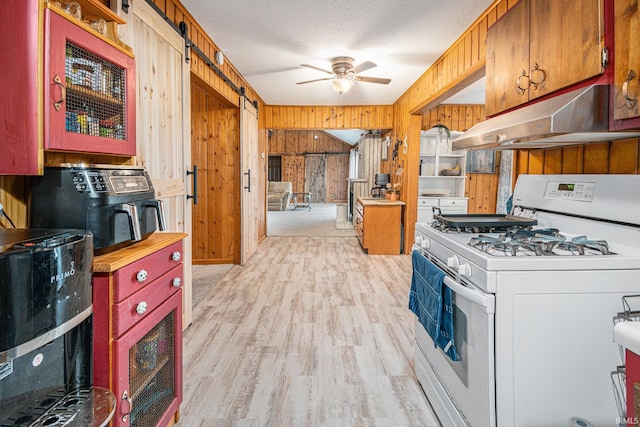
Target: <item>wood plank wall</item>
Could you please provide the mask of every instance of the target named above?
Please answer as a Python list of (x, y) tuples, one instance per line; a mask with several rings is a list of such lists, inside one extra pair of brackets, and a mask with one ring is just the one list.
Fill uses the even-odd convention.
[(312, 130), (276, 130), (272, 131), (269, 141), (269, 155), (282, 156), (282, 180), (292, 182), (294, 192), (309, 191), (306, 181), (305, 156), (311, 154), (321, 154), (326, 155), (326, 174), (325, 178), (326, 190), (326, 196), (324, 200), (314, 199), (314, 202), (342, 203), (347, 200), (348, 187), (347, 183), (349, 158), (349, 154), (352, 146), (322, 131)]
[(514, 172), (516, 176), (521, 174), (640, 174), (640, 141), (637, 137), (630, 139), (543, 150), (522, 150), (515, 153)]
[(387, 130), (393, 128), (393, 107), (389, 105), (369, 105), (366, 106), (266, 106), (265, 114), (266, 118), (265, 126), (269, 129), (340, 129)]

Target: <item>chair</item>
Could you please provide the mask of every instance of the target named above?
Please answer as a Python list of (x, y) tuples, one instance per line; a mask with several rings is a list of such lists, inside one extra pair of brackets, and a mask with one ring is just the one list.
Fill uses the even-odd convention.
[(268, 211), (284, 211), (288, 209), (292, 194), (292, 182), (269, 182), (267, 191)]

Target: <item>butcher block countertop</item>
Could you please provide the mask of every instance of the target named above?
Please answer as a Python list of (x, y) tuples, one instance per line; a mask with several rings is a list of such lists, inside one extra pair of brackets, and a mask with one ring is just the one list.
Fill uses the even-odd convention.
[(153, 232), (148, 238), (129, 246), (101, 255), (94, 257), (93, 266), (93, 272), (108, 273), (115, 271), (125, 266), (187, 237), (188, 235), (184, 233), (166, 232)]
[(401, 206), (405, 205), (405, 202), (397, 200), (395, 201), (387, 200), (382, 198), (366, 197), (357, 197), (357, 200), (364, 206)]

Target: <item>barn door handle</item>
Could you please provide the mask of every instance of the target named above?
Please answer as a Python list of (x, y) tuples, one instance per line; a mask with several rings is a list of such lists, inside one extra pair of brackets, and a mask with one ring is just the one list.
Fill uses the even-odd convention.
[(187, 194), (186, 198), (188, 199), (186, 200), (192, 199), (194, 200), (193, 204), (197, 206), (197, 165), (193, 165), (193, 171), (191, 171), (187, 170), (187, 176), (192, 175), (193, 175), (193, 195), (191, 195)]
[(625, 100), (626, 105), (628, 109), (633, 109), (635, 106), (637, 102), (637, 97), (636, 99), (632, 98), (629, 96), (628, 87), (630, 81), (636, 78), (636, 73), (632, 70), (630, 70), (626, 79), (622, 86), (622, 94)]
[(243, 189), (247, 189), (249, 193), (251, 190), (251, 171), (249, 168), (248, 171), (243, 174), (248, 176), (248, 185)]

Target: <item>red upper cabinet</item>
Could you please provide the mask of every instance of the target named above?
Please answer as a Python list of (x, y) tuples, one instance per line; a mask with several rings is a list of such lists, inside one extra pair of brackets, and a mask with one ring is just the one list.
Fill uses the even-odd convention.
[(2, 83), (3, 102), (0, 103), (0, 171), (0, 175), (32, 175), (42, 173), (42, 135), (40, 128), (42, 113), (38, 103), (42, 95), (41, 75), (42, 39), (41, 24), (42, 12), (38, 1), (19, 1), (0, 7), (0, 26), (2, 33), (0, 41), (0, 76)]
[(123, 155), (135, 155), (135, 62), (132, 57), (72, 22), (73, 18), (59, 15), (52, 10), (46, 9), (44, 16), (45, 39), (44, 44), (44, 149), (92, 153)]

